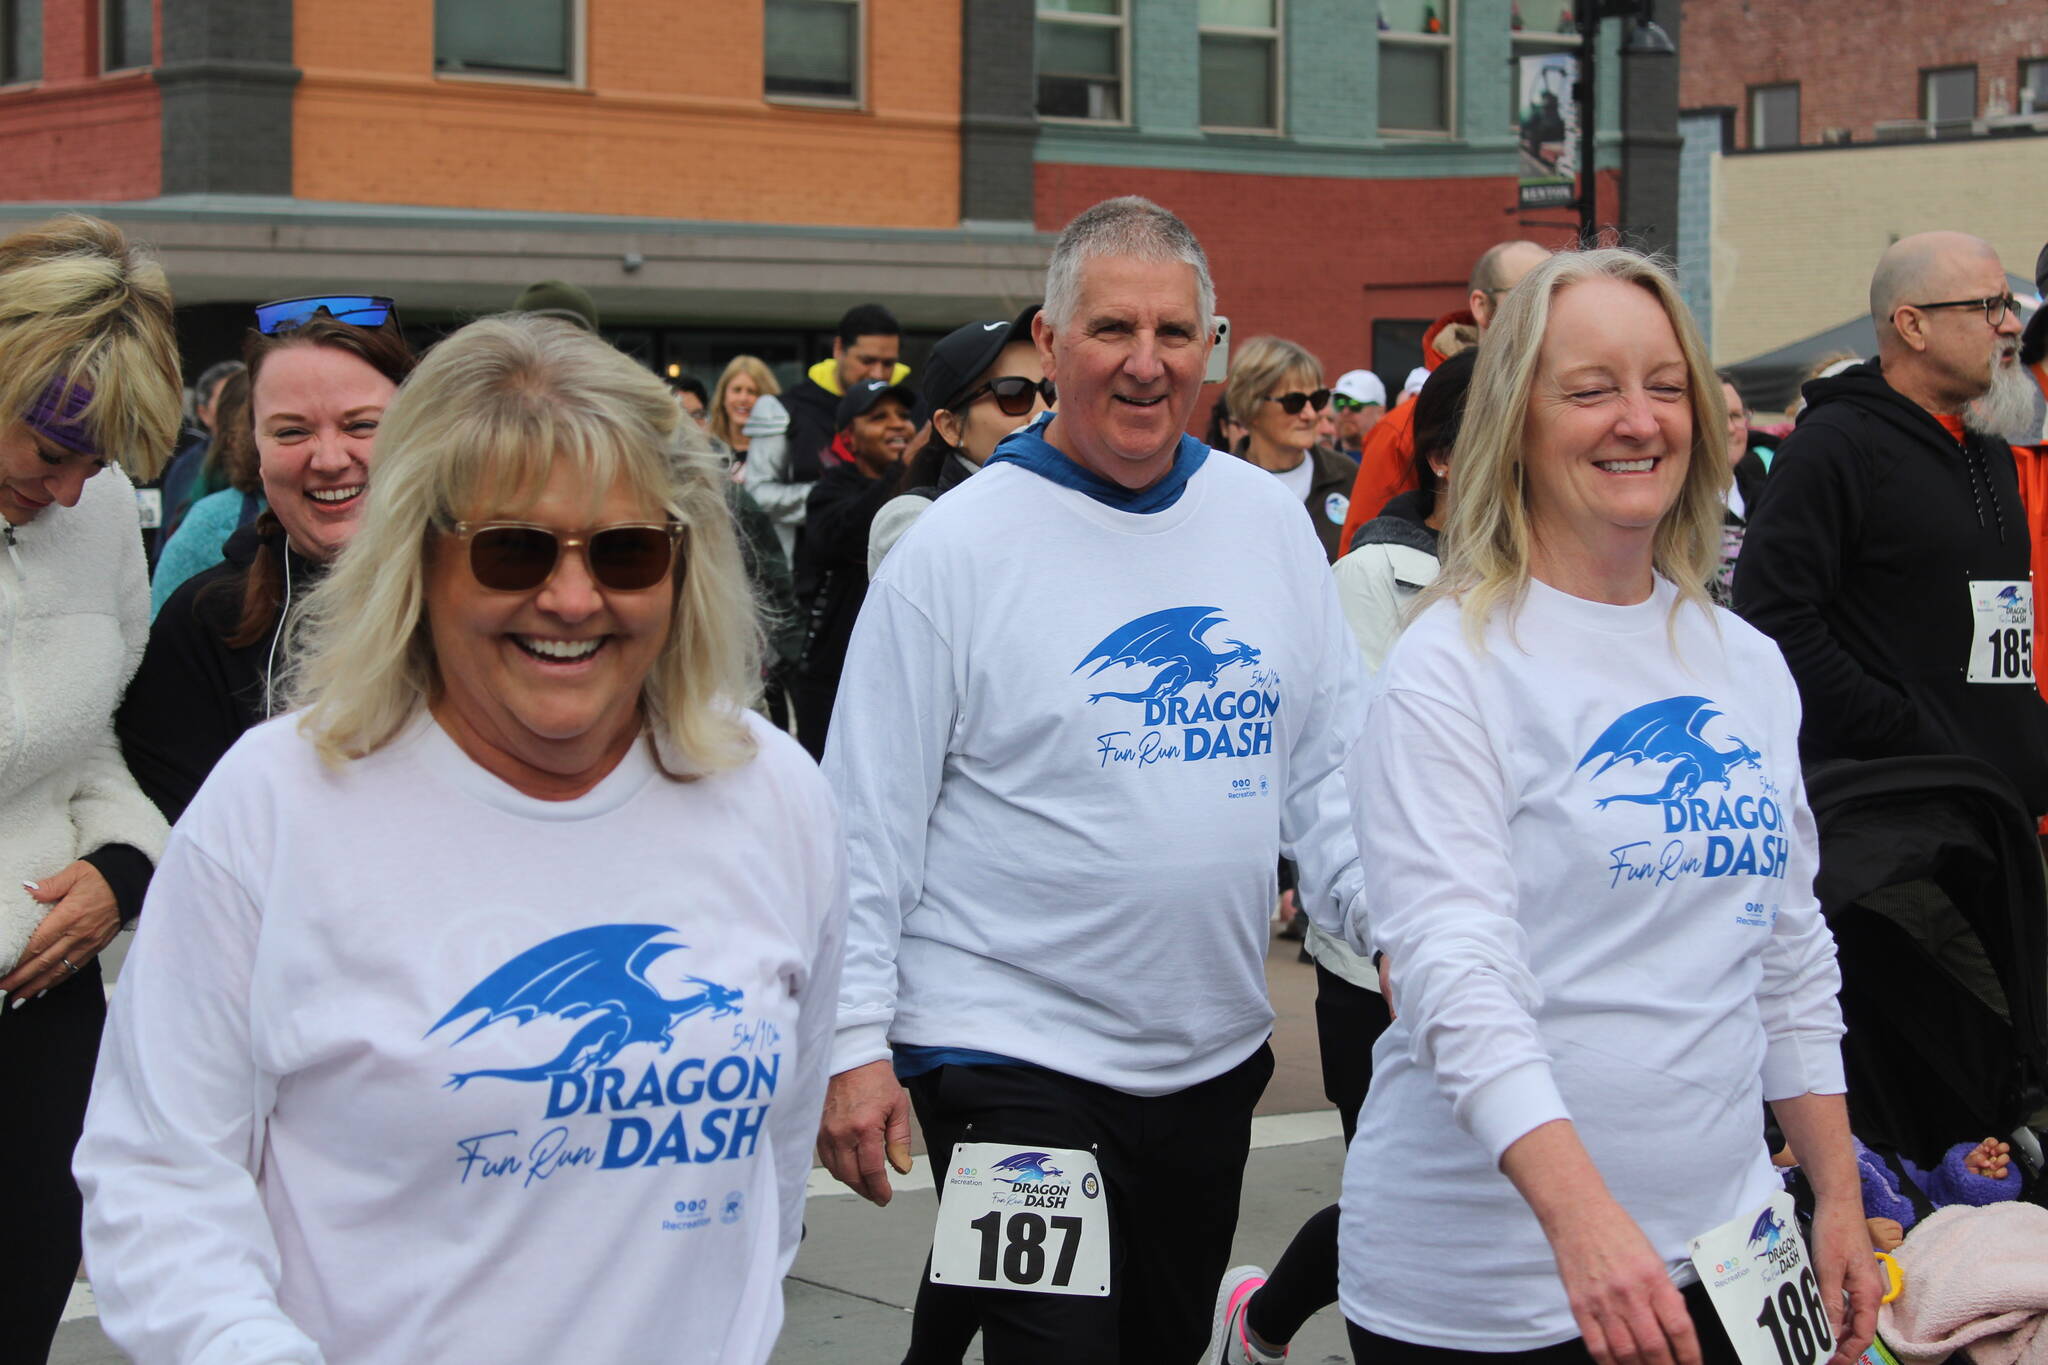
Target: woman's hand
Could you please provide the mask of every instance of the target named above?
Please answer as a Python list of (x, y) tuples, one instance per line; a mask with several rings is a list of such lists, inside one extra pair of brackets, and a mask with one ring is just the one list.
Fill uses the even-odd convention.
[(1887, 1288), (1873, 1250), (1861, 1200), (1838, 1197), (1818, 1200), (1811, 1228), (1811, 1258), (1836, 1345), (1832, 1360), (1840, 1365), (1852, 1365), (1872, 1340), (1880, 1302)]
[(14, 1010), (78, 972), (111, 942), (122, 926), (113, 890), (96, 868), (81, 859), (36, 883), (24, 883), (32, 899), (51, 907), (34, 932), (12, 970), (0, 979), (0, 991)]
[(1670, 1280), (1664, 1262), (1626, 1210), (1610, 1198), (1572, 1213), (1549, 1234), (1570, 1304), (1590, 1355), (1601, 1365), (1700, 1365), (1698, 1340), (1684, 1298)]
[(1669, 1280), (1665, 1263), (1629, 1214), (1609, 1192), (1570, 1121), (1559, 1118), (1539, 1125), (1506, 1147), (1499, 1166), (1531, 1206), (1553, 1250), (1574, 1317), (1590, 1354), (1599, 1365), (1701, 1365), (1698, 1341), (1682, 1296)]

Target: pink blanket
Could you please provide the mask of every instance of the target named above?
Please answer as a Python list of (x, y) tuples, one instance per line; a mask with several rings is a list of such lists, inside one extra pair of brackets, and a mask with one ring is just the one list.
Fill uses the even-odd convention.
[(1906, 1280), (1902, 1297), (1879, 1311), (1879, 1335), (1906, 1365), (1934, 1362), (1966, 1347), (1973, 1365), (2048, 1365), (2048, 1208), (2014, 1202), (1978, 1207), (1956, 1205), (1938, 1210), (1918, 1225), (1895, 1254)]

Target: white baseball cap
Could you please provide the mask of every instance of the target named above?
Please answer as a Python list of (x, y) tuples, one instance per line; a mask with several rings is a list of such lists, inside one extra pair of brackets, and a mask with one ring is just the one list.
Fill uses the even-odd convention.
[(1430, 372), (1427, 368), (1419, 366), (1411, 370), (1405, 380), (1402, 392), (1404, 396), (1411, 396), (1419, 393), (1421, 389), (1428, 380)]
[(1385, 386), (1378, 376), (1370, 370), (1357, 369), (1344, 373), (1333, 386), (1333, 393), (1349, 398), (1361, 404), (1385, 406), (1386, 402)]

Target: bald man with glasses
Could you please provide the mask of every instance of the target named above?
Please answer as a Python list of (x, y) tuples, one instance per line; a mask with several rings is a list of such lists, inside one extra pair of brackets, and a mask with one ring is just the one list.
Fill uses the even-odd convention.
[(1804, 387), (1807, 408), (1780, 450), (1751, 515), (1734, 579), (1734, 608), (1778, 643), (1798, 683), (1804, 710), (1801, 745), (1805, 760), (1963, 753), (2000, 768), (2036, 818), (2048, 811), (2048, 707), (2035, 685), (2029, 529), (2005, 430), (2010, 407), (2030, 405), (2032, 384), (2019, 365), (2020, 320), (1996, 251), (1978, 237), (1934, 231), (1905, 238), (1885, 250), (1872, 277), (1870, 299), (1880, 347), (1877, 358)]

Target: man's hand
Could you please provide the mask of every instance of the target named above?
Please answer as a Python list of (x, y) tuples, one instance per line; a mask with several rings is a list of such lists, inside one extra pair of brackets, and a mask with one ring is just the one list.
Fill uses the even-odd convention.
[(901, 1175), (911, 1171), (910, 1138), (910, 1107), (908, 1095), (895, 1078), (890, 1061), (883, 1059), (837, 1074), (829, 1081), (818, 1142), (819, 1158), (832, 1175), (878, 1206), (886, 1206), (892, 1196), (886, 1168), (891, 1165)]

